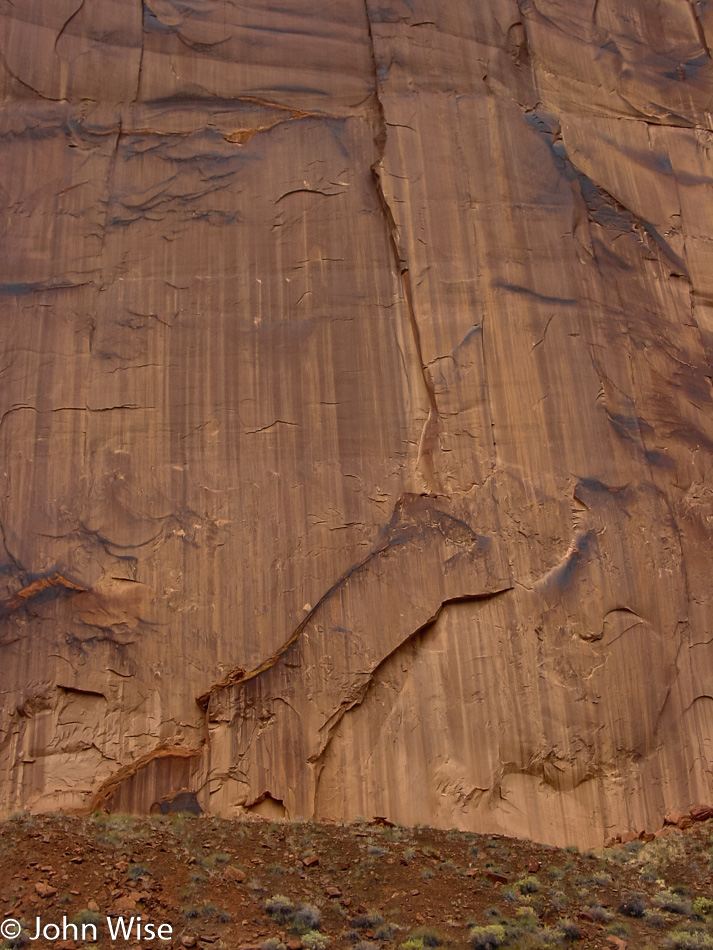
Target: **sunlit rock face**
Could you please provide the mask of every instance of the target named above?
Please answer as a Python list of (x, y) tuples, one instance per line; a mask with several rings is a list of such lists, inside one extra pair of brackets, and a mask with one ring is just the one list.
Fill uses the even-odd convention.
[(2, 307), (0, 769), (3, 809), (244, 812), (337, 819), (364, 815), (589, 845), (615, 834), (660, 828), (666, 812), (713, 800), (713, 408), (710, 359), (713, 336), (713, 4), (708, 0), (447, 0), (19, 0), (1, 3)]

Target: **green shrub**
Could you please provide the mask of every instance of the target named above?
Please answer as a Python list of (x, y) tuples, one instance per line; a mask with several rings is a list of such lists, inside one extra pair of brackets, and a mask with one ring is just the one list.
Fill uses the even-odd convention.
[(653, 903), (663, 910), (672, 913), (689, 916), (692, 911), (691, 903), (686, 898), (672, 890), (664, 890), (653, 896)]
[(296, 934), (301, 935), (317, 931), (321, 928), (322, 916), (321, 911), (316, 907), (308, 903), (299, 903), (291, 915), (290, 924), (290, 930)]
[(619, 911), (624, 915), (631, 918), (639, 918), (643, 917), (646, 909), (646, 905), (641, 895), (629, 895), (620, 906)]
[(83, 925), (91, 925), (98, 926), (102, 921), (102, 917), (98, 912), (87, 909), (83, 909), (76, 914), (72, 919), (71, 923), (80, 927)]
[(367, 848), (367, 853), (372, 856), (376, 856), (377, 857), (382, 856), (388, 853), (388, 849), (376, 844), (370, 844)]
[(375, 932), (375, 939), (379, 941), (390, 941), (398, 928), (395, 924), (391, 923), (381, 927)]
[(630, 935), (631, 931), (629, 926), (621, 922), (615, 921), (605, 927), (606, 933), (622, 938), (626, 938)]
[(607, 909), (597, 902), (594, 902), (586, 908), (587, 912), (598, 922), (604, 924), (609, 923), (614, 919), (614, 915), (610, 913)]
[(376, 911), (370, 911), (364, 914), (361, 914), (351, 920), (351, 927), (357, 930), (375, 929), (381, 926), (384, 922), (382, 916)]
[(703, 897), (697, 897), (692, 904), (692, 911), (694, 916), (702, 919), (713, 915), (713, 900)]
[(308, 950), (324, 950), (327, 946), (329, 942), (329, 937), (317, 931), (312, 930), (302, 934), (301, 939), (302, 946)]
[(668, 925), (668, 918), (663, 914), (653, 911), (646, 911), (643, 920), (646, 925), (655, 930), (664, 930)]
[(498, 924), (481, 927), (473, 927), (470, 931), (470, 943), (472, 950), (494, 950), (505, 945), (506, 941), (506, 936), (504, 927)]
[(582, 939), (582, 932), (579, 926), (574, 921), (566, 919), (559, 922), (557, 929), (562, 935), (565, 940), (569, 941), (573, 941)]
[(275, 920), (278, 924), (285, 924), (290, 920), (294, 911), (294, 905), (287, 896), (281, 894), (277, 894), (265, 901), (265, 909), (269, 916)]
[(665, 946), (669, 950), (713, 950), (713, 938), (702, 931), (677, 930), (668, 935)]
[(561, 891), (556, 891), (551, 894), (549, 903), (555, 911), (560, 912), (569, 904), (569, 900), (565, 892)]
[(409, 950), (424, 950), (424, 948), (435, 948), (440, 946), (443, 942), (441, 938), (437, 932), (429, 929), (420, 928), (412, 932), (407, 939), (406, 944), (411, 944)]
[(605, 873), (598, 873), (593, 875), (591, 879), (594, 884), (604, 887), (612, 885), (612, 878), (609, 874)]

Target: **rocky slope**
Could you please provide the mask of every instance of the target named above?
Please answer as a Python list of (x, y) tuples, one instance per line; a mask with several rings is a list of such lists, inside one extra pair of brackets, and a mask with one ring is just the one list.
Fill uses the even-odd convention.
[(711, 618), (713, 235), (713, 5), (707, 0), (520, 0), (272, 0), (7, 0), (0, 5), (3, 195), (0, 301), (3, 328), (0, 514), (2, 545), (0, 782), (4, 809), (167, 810), (176, 794), (213, 814), (263, 813), (316, 819), (381, 813), (391, 819), (595, 846), (613, 834), (657, 829), (667, 812), (713, 801), (713, 622)]
[[(2, 944), (4, 950), (35, 946), (74, 950), (80, 947), (172, 947), (256, 950), (321, 950), (353, 947), (357, 950), (494, 950), (498, 947), (520, 950), (554, 950), (563, 946), (613, 950), (709, 950), (713, 945), (713, 828), (710, 821), (691, 823), (685, 832), (669, 827), (655, 840), (593, 851), (564, 850), (501, 837), (464, 832), (390, 826), (382, 820), (352, 824), (155, 816), (149, 819), (120, 815), (96, 815), (89, 818), (24, 816), (0, 823), (1, 913), (5, 927), (14, 927), (18, 938)], [(112, 931), (123, 937), (128, 930), (130, 940), (109, 941)], [(163, 939), (148, 943), (152, 927)], [(60, 940), (41, 939), (51, 937), (59, 926)]]

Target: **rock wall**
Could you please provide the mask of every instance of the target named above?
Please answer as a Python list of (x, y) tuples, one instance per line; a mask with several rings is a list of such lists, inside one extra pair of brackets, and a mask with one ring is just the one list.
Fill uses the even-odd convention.
[(0, 510), (2, 550), (0, 780), (3, 810), (170, 810), (176, 800), (210, 812), (351, 818), (359, 814), (584, 844), (661, 825), (665, 814), (713, 800), (713, 404), (711, 354), (713, 335), (713, 4), (708, 0), (330, 0), (16, 0), (0, 4), (2, 253), (0, 280), (2, 346)]

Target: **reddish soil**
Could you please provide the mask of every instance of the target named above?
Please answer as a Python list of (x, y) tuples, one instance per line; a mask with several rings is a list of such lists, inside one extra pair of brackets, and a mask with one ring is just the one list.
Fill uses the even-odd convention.
[[(0, 947), (80, 947), (83, 941), (33, 940), (37, 923), (96, 922), (98, 947), (177, 946), (220, 948), (259, 947), (270, 937), (294, 950), (327, 945), (331, 948), (360, 946), (361, 950), (421, 950), (440, 945), (446, 948), (490, 946), (531, 947), (577, 946), (583, 948), (713, 948), (713, 884), (713, 820), (698, 823), (684, 831), (675, 828), (648, 844), (637, 841), (595, 852), (579, 853), (501, 837), (369, 823), (331, 824), (212, 819), (183, 816), (140, 818), (103, 814), (95, 817), (23, 816), (0, 824), (0, 917), (20, 919), (28, 932)], [(107, 914), (172, 926), (171, 942), (108, 939)], [(295, 911), (300, 903), (310, 905), (305, 918), (322, 916), (306, 937), (308, 926)], [(473, 924), (487, 930), (471, 933)]]

